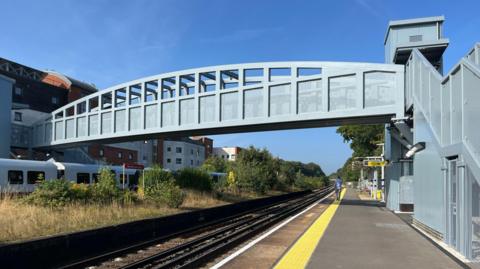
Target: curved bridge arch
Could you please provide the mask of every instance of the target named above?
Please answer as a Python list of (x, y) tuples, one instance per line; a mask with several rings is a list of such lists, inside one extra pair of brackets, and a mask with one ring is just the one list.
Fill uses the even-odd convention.
[(47, 118), (34, 125), (34, 147), (56, 147), (87, 143), (91, 141), (116, 142), (147, 139), (166, 135), (198, 135), (267, 130), (315, 127), (357, 123), (377, 123), (390, 121), (392, 117), (402, 118), (404, 114), (404, 65), (333, 62), (268, 62), (205, 67), (168, 73), (142, 78), (114, 86), (82, 98), (56, 110)]

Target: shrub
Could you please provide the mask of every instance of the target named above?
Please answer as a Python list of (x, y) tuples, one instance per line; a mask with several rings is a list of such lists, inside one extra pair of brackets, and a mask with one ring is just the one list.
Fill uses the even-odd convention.
[(24, 198), (27, 203), (43, 206), (54, 207), (60, 207), (64, 206), (68, 203), (74, 201), (75, 193), (72, 189), (72, 183), (64, 179), (55, 179), (41, 182), (34, 191), (29, 195)]
[(205, 171), (200, 169), (190, 168), (183, 168), (179, 173), (176, 178), (176, 182), (180, 187), (190, 189), (201, 191), (211, 191), (213, 186), (211, 176)]
[(111, 202), (118, 199), (121, 195), (121, 191), (117, 187), (115, 179), (115, 175), (106, 167), (104, 167), (99, 170), (98, 182), (92, 185), (92, 200), (103, 203)]
[(151, 169), (145, 171), (145, 175), (140, 180), (140, 184), (138, 192), (142, 196), (147, 200), (153, 202), (157, 204), (163, 204), (173, 208), (178, 208), (183, 202), (185, 198), (185, 195), (179, 187), (175, 183), (175, 179), (171, 173), (163, 170), (158, 166), (156, 166)]

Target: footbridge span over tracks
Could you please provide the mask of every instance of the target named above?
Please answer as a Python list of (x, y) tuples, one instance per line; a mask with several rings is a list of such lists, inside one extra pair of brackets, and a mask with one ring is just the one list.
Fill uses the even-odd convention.
[(182, 135), (186, 136), (267, 130), (329, 126), (356, 123), (384, 123), (403, 116), (405, 104), (404, 99), (404, 66), (392, 64), (326, 62), (268, 62), (207, 67), (169, 73), (143, 78), (118, 85), (87, 96), (52, 112), (50, 116), (34, 126), (33, 146), (39, 148), (66, 147), (88, 142), (118, 142), (146, 139), (161, 136)]

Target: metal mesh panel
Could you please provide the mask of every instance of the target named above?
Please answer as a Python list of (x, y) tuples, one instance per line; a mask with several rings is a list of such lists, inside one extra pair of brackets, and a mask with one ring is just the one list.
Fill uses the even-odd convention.
[(477, 124), (472, 124), (478, 121), (480, 114), (480, 105), (477, 103), (480, 98), (480, 91), (478, 87), (480, 84), (480, 77), (479, 77), (467, 68), (464, 68), (464, 75), (463, 73), (464, 81), (463, 97), (464, 101), (464, 121), (471, 124), (464, 124), (464, 134), (466, 142), (472, 150), (475, 157), (480, 161), (480, 126)]
[(206, 96), (200, 97), (199, 101), (200, 103), (200, 112), (199, 110), (200, 116), (200, 122), (202, 123), (211, 122), (215, 121), (215, 96), (213, 95), (211, 96)]
[(319, 80), (314, 80), (302, 82), (298, 82), (298, 113), (307, 113), (321, 111), (322, 109), (322, 100), (323, 96), (322, 79), (317, 79)]
[(61, 121), (57, 122), (55, 122), (55, 140), (62, 139), (63, 139), (63, 122)]
[(156, 105), (151, 105), (145, 106), (145, 128), (152, 128), (157, 127), (157, 121), (158, 123), (157, 116), (157, 105), (155, 104)]
[(356, 75), (348, 75), (350, 76), (335, 77), (329, 79), (329, 86), (330, 90), (329, 93), (329, 106), (330, 110), (337, 110), (352, 109), (356, 108)]
[(283, 84), (285, 85), (272, 86), (269, 88), (270, 102), (270, 111), (269, 116), (277, 116), (282, 115), (289, 114), (291, 110), (291, 84)]
[(222, 121), (227, 120), (233, 120), (238, 118), (238, 92), (233, 92), (231, 93), (222, 94), (221, 97), (221, 119)]
[(162, 106), (162, 126), (171, 126), (175, 124), (175, 103), (173, 102), (169, 102), (167, 103), (163, 103)]
[(195, 123), (195, 112), (194, 99), (185, 99), (180, 101), (180, 124), (182, 125)]
[(451, 117), (452, 143), (457, 143), (461, 142), (462, 138), (462, 100), (461, 98), (462, 94), (461, 92), (462, 90), (461, 73), (460, 71), (454, 74), (453, 74), (451, 78), (452, 82), (452, 90), (453, 90), (451, 98), (452, 107), (451, 108)]
[(87, 122), (86, 117), (79, 117), (77, 120), (77, 136), (79, 137), (88, 135), (87, 134)]
[(110, 133), (112, 132), (111, 128), (112, 114), (111, 112), (106, 112), (108, 113), (102, 113), (101, 116), (101, 130), (102, 134)]
[(372, 107), (390, 105), (395, 104), (396, 85), (394, 73), (378, 72), (370, 72), (364, 74), (364, 93), (365, 107)]
[(450, 79), (447, 83), (442, 86), (442, 119), (442, 145), (446, 145), (450, 144), (451, 140), (450, 129), (451, 131), (450, 122), (450, 116), (451, 118), (450, 111), (450, 83), (451, 83)]
[(73, 119), (70, 119), (66, 120), (66, 138), (73, 138), (75, 136), (75, 132), (74, 128), (75, 124), (75, 120)]
[(134, 107), (136, 108), (131, 108), (129, 111), (130, 115), (129, 116), (129, 120), (130, 130), (137, 130), (142, 128), (141, 113), (141, 107)]
[(244, 91), (244, 118), (251, 118), (260, 117), (264, 115), (263, 99), (263, 91), (260, 87), (260, 89), (256, 89), (248, 90)]
[(117, 110), (119, 111), (115, 111), (115, 131), (118, 132), (126, 131), (126, 114), (125, 110)]

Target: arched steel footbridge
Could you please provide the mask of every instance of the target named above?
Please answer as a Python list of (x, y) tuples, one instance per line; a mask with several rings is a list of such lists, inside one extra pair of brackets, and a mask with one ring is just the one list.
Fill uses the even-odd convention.
[(405, 109), (404, 88), (404, 65), (389, 64), (326, 62), (267, 62), (216, 66), (186, 70), (147, 77), (124, 83), (87, 96), (54, 111), (51, 115), (34, 126), (33, 147), (66, 147), (93, 141), (110, 142), (117, 142), (148, 139), (161, 136), (200, 135), (267, 130), (316, 127), (358, 123), (377, 123), (388, 122), (393, 118), (402, 118)]

